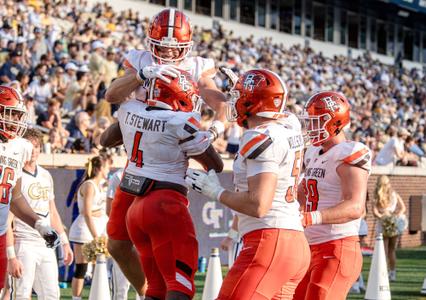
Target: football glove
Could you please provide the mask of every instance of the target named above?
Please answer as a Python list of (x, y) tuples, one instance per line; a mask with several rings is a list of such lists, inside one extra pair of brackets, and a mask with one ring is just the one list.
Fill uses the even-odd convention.
[(157, 78), (164, 81), (165, 82), (170, 84), (171, 80), (165, 76), (169, 76), (174, 78), (178, 77), (180, 73), (179, 70), (169, 65), (149, 65), (139, 70), (138, 74), (137, 72), (137, 77), (140, 82), (144, 82), (148, 79), (152, 79)]
[(60, 238), (56, 231), (51, 227), (49, 225), (45, 219), (40, 219), (38, 220), (37, 220), (34, 227), (40, 234), (45, 240), (46, 244), (47, 247), (55, 249), (56, 247), (60, 245)]
[(215, 171), (211, 170), (207, 173), (203, 171), (198, 170), (189, 168), (186, 173), (185, 181), (192, 189), (210, 198), (210, 199), (219, 201), (221, 195), (225, 190), (221, 185)]

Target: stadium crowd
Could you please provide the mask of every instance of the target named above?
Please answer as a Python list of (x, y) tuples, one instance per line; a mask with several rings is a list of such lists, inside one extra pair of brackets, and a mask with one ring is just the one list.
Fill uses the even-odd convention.
[[(104, 98), (105, 91), (113, 79), (122, 73), (121, 63), (126, 52), (132, 48), (146, 48), (145, 33), (150, 19), (133, 10), (117, 12), (106, 4), (88, 5), (87, 1), (39, 1), (35, 0), (15, 1), (0, 0), (0, 83), (20, 89), (25, 96), (27, 109), (30, 113), (30, 123), (37, 125), (45, 131), (44, 152), (97, 153), (100, 148), (99, 135), (114, 121), (113, 114), (117, 108), (106, 102)], [(209, 29), (194, 28), (194, 52), (198, 55), (215, 59), (217, 66), (226, 66), (239, 74), (253, 68), (267, 68), (280, 74), (286, 83), (291, 95), (287, 104), (292, 112), (301, 113), (307, 96), (318, 90), (339, 90), (350, 100), (352, 107), (352, 122), (348, 133), (352, 139), (366, 143), (376, 156), (376, 165), (392, 164), (418, 166), (426, 151), (426, 75), (419, 70), (386, 65), (372, 59), (369, 54), (355, 58), (340, 56), (328, 58), (310, 48), (297, 45), (276, 44), (270, 37), (257, 40), (253, 38), (243, 39), (217, 25)], [(226, 152), (227, 136), (234, 146), (241, 133), (231, 126), (223, 139), (216, 142), (217, 150)], [(228, 89), (228, 81), (219, 73), (215, 78), (217, 86), (224, 90)], [(203, 120), (206, 126), (213, 114), (206, 109), (203, 113)]]

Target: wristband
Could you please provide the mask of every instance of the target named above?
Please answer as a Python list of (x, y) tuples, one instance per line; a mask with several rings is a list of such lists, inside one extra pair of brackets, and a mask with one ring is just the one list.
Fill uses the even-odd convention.
[(14, 246), (8, 246), (6, 249), (6, 251), (7, 259), (11, 259), (16, 258), (16, 254), (15, 251)]
[(143, 69), (140, 69), (136, 74), (136, 79), (137, 79), (139, 83), (143, 84), (147, 79), (144, 75), (143, 73)]
[(69, 241), (65, 232), (64, 232), (59, 235), (60, 241), (62, 245), (69, 244)]
[(221, 203), (220, 198), (222, 194), (225, 190), (224, 188), (220, 188), (222, 189), (217, 193), (216, 199), (219, 203), (220, 201)]
[(231, 228), (228, 232), (228, 235), (226, 235), (234, 241), (237, 242), (239, 238), (239, 235), (238, 231), (235, 230)]
[(215, 141), (224, 131), (224, 125), (221, 121), (215, 120), (210, 127), (209, 130), (213, 135)]
[(312, 220), (312, 225), (318, 225), (322, 224), (322, 215), (320, 211), (312, 211), (314, 212), (310, 212), (310, 213)]

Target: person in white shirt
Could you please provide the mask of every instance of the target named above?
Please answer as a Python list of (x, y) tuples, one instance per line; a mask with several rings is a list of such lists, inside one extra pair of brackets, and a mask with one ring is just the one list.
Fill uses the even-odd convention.
[(401, 128), (396, 136), (391, 137), (389, 141), (382, 148), (377, 155), (374, 162), (378, 165), (383, 166), (391, 164), (395, 164), (400, 161), (404, 161), (406, 154), (404, 146), (405, 140), (409, 134), (409, 133), (405, 128)]
[[(11, 292), (11, 299), (15, 300), (25, 300), (30, 299), (33, 287), (39, 300), (56, 300), (60, 299), (58, 283), (58, 268), (56, 256), (54, 250), (47, 247), (44, 240), (38, 232), (18, 218), (10, 214), (9, 218), (13, 223), (13, 229), (9, 227), (7, 246), (15, 248), (15, 256), (9, 254), (8, 263), (8, 269), (12, 277)], [(33, 129), (28, 129), (23, 137), (32, 143), (33, 149), (31, 158), (25, 165), (23, 169), (21, 188), (22, 195), (37, 215), (44, 219), (59, 233), (63, 249), (65, 265), (70, 265), (73, 260), (73, 254), (59, 214), (56, 208), (55, 202), (53, 181), (52, 177), (48, 171), (37, 164), (43, 137), (40, 131)]]

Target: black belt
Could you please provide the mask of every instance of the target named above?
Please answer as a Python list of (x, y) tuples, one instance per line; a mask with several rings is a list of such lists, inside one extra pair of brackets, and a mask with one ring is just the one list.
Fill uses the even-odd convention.
[(187, 196), (188, 190), (187, 188), (179, 184), (174, 183), (170, 182), (162, 181), (154, 181), (154, 182), (150, 190), (152, 191), (155, 190), (168, 189), (173, 190), (180, 193), (185, 196)]

